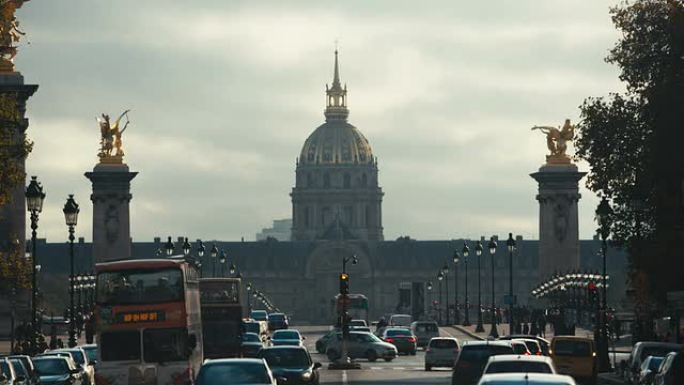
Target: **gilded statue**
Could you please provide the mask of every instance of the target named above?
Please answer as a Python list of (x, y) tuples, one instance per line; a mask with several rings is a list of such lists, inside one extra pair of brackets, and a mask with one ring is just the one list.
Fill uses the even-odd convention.
[(15, 15), (16, 10), (29, 0), (0, 0), (0, 72), (12, 72), (14, 69), (13, 60), (17, 53), (16, 44), (25, 33), (18, 28), (20, 24)]
[(561, 127), (545, 126), (536, 126), (532, 127), (532, 130), (539, 130), (546, 134), (547, 146), (550, 151), (550, 155), (547, 155), (546, 159), (548, 164), (570, 164), (571, 160), (570, 156), (566, 154), (567, 146), (567, 142), (572, 141), (574, 138), (575, 126), (570, 124), (570, 119), (566, 119), (564, 125)]
[[(98, 121), (101, 131), (100, 152), (98, 153), (101, 163), (122, 163), (124, 152), (123, 150), (122, 135), (128, 126), (130, 122), (128, 115), (129, 110), (126, 110), (119, 116), (113, 124), (111, 124), (109, 115), (105, 114), (102, 114)], [(120, 128), (121, 119), (126, 116), (126, 123)]]

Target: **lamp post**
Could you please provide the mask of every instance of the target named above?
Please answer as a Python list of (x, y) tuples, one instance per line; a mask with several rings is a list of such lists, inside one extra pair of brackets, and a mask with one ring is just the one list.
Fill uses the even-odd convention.
[(491, 257), (491, 270), (492, 286), (491, 288), (492, 292), (491, 315), (491, 325), (490, 336), (494, 338), (498, 338), (498, 333), (496, 323), (497, 323), (496, 316), (495, 294), (494, 263), (494, 256), (496, 252), (497, 244), (492, 235), (489, 242), (488, 246)]
[(464, 245), (462, 251), (464, 265), (465, 273), (465, 300), (464, 319), (463, 326), (470, 326), (471, 324), (469, 319), (469, 315), (470, 309), (469, 311), (470, 303), (469, 305), (468, 286), (468, 266), (469, 248), (464, 240)]
[(512, 233), (510, 233), (506, 243), (509, 254), (509, 314), (508, 318), (509, 328), (509, 334), (512, 335), (517, 327), (514, 320), (514, 307), (513, 284), (513, 253), (516, 247), (516, 243), (513, 238)]
[(432, 292), (433, 288), (433, 285), (431, 281), (428, 281), (426, 284), (426, 288), (428, 292), (429, 296), (429, 302), (430, 306), (429, 309), (432, 317), (433, 312), (433, 308), (434, 308)]
[(229, 267), (229, 273), (231, 276), (235, 276), (236, 274), (237, 269), (234, 263), (232, 261)]
[(358, 263), (358, 259), (356, 255), (354, 253), (354, 255), (344, 258), (343, 256), (342, 265), (342, 273), (345, 273), (346, 275), (346, 265), (350, 260), (354, 266), (355, 265)]
[(218, 255), (219, 251), (215, 243), (213, 245), (210, 251), (210, 254), (212, 258), (212, 277), (216, 277), (216, 262)]
[(165, 243), (164, 248), (167, 256), (172, 256), (174, 252), (175, 247), (171, 236), (168, 236), (167, 242)]
[(602, 265), (603, 269), (602, 276), (601, 321), (600, 326), (600, 334), (599, 355), (599, 367), (605, 371), (610, 370), (610, 364), (608, 354), (607, 316), (607, 239), (610, 233), (610, 222), (613, 211), (604, 195), (596, 211), (596, 216), (599, 226), (599, 232), (601, 237)]
[(246, 285), (247, 295), (247, 300), (248, 314), (251, 314), (251, 300), (250, 296), (252, 288), (252, 285), (249, 281)]
[(446, 297), (445, 306), (445, 313), (446, 317), (445, 322), (446, 325), (449, 325), (450, 321), (449, 302), (449, 296), (448, 269), (448, 264), (449, 263), (445, 262), (443, 267), (442, 268), (442, 274), (444, 278), (445, 282), (445, 299)]
[(72, 347), (76, 346), (75, 329), (75, 316), (76, 314), (74, 308), (74, 292), (75, 286), (74, 277), (74, 228), (77, 224), (78, 214), (80, 210), (78, 205), (74, 199), (72, 194), (70, 194), (63, 209), (66, 224), (68, 227), (69, 236), (70, 264), (70, 325), (68, 345)]
[(202, 260), (204, 256), (205, 252), (205, 247), (201, 239), (197, 239), (196, 243), (197, 245), (197, 253), (199, 260), (199, 272), (201, 278), (202, 276)]
[(441, 269), (438, 273), (437, 277), (438, 283), (439, 300), (438, 307), (438, 322), (441, 326), (442, 324), (442, 312), (441, 310), (443, 301), (442, 300), (442, 281), (444, 277), (442, 272)]
[(221, 269), (220, 268), (221, 273), (221, 277), (225, 277), (225, 266), (227, 259), (227, 255), (225, 251), (225, 250), (222, 249), (220, 253), (219, 261)]
[(454, 251), (453, 258), (452, 258), (454, 265), (454, 307), (455, 311), (454, 318), (454, 324), (458, 324), (460, 320), (459, 318), (458, 287), (458, 269), (459, 255), (458, 251)]
[(475, 332), (480, 333), (485, 331), (484, 329), (482, 317), (481, 289), (481, 257), (483, 248), (481, 241), (478, 241), (475, 250), (477, 258), (478, 266), (478, 316), (477, 324)]
[(39, 214), (41, 213), (44, 200), (46, 195), (41, 184), (37, 180), (37, 176), (32, 176), (32, 180), (27, 187), (25, 194), (27, 206), (27, 209), (30, 214), (32, 237), (31, 245), (32, 249), (31, 255), (32, 263), (32, 289), (31, 312), (31, 326), (32, 336), (30, 341), (32, 353), (37, 353), (37, 265), (37, 256), (36, 251), (37, 233)]

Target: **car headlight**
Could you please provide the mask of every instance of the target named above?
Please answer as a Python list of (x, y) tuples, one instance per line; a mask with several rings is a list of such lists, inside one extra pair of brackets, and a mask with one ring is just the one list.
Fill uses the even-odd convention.
[(310, 380), (312, 376), (312, 372), (311, 371), (307, 371), (303, 373), (302, 374), (302, 379), (306, 381)]

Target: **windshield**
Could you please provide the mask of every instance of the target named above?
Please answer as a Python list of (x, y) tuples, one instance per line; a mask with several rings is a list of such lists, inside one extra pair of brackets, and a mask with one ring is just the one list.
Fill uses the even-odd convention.
[(504, 361), (502, 362), (493, 362), (489, 364), (486, 370), (486, 373), (521, 373), (525, 372), (536, 373), (553, 373), (549, 365), (541, 362), (531, 362), (509, 361)]
[(202, 280), (200, 283), (200, 295), (202, 304), (214, 303), (223, 304), (239, 304), (239, 297), (240, 287), (238, 281), (210, 281)]
[(173, 328), (169, 329), (148, 329), (143, 331), (143, 349), (145, 362), (161, 362), (182, 361), (187, 360), (189, 352), (187, 345), (187, 331), (183, 328)]
[(265, 311), (252, 311), (251, 314), (251, 318), (258, 321), (266, 321), (268, 318), (267, 312)]
[(513, 354), (512, 348), (508, 346), (480, 345), (481, 346), (470, 346), (466, 345), (462, 350), (459, 359), (459, 363), (464, 362), (476, 362), (480, 363), (484, 366), (490, 356), (502, 354)]
[(457, 343), (455, 340), (447, 339), (434, 339), (430, 341), (429, 345), (431, 348), (444, 349), (453, 349), (457, 348)]
[(69, 368), (66, 359), (56, 358), (58, 359), (44, 359), (34, 360), (34, 365), (38, 374), (42, 376), (57, 375), (69, 374)]
[(299, 340), (300, 336), (298, 332), (294, 331), (283, 331), (279, 330), (274, 333), (272, 339), (276, 339)]
[(197, 380), (197, 385), (205, 385), (226, 384), (235, 385), (258, 384), (270, 384), (271, 380), (263, 363), (243, 362), (238, 362), (234, 363), (223, 363), (203, 366), (200, 371)]
[(141, 357), (140, 340), (140, 335), (139, 331), (121, 331), (119, 332), (106, 332), (101, 334), (99, 342), (99, 346), (101, 350), (101, 356), (103, 361), (139, 361)]
[(409, 330), (403, 329), (390, 329), (386, 331), (386, 335), (391, 337), (392, 336), (411, 336), (412, 334)]
[(433, 323), (419, 323), (415, 325), (415, 330), (418, 332), (437, 332), (438, 330), (437, 324)]
[(591, 356), (592, 352), (590, 342), (584, 341), (562, 340), (557, 340), (554, 345), (554, 354), (557, 356), (578, 356), (582, 357)]
[(310, 366), (311, 362), (310, 358), (306, 351), (302, 349), (266, 349), (260, 354), (266, 361), (271, 368), (277, 367), (286, 368), (304, 368)]
[(648, 369), (649, 370), (653, 371), (659, 368), (664, 358), (665, 357), (650, 357), (652, 358), (646, 360), (642, 366), (642, 370)]
[(105, 304), (136, 304), (181, 301), (184, 297), (183, 278), (181, 269), (170, 268), (159, 270), (127, 270), (98, 273), (97, 284), (97, 302)]
[(390, 320), (390, 324), (393, 325), (406, 326), (410, 325), (411, 321), (412, 321), (412, 317), (408, 315), (400, 315), (398, 316), (394, 315), (396, 316), (391, 316)]
[(243, 336), (243, 341), (246, 342), (261, 342), (260, 336), (254, 333), (245, 333)]
[(71, 353), (71, 355), (77, 364), (82, 365), (82, 366), (85, 365), (85, 358), (83, 352), (79, 349), (74, 349), (72, 350), (67, 350), (63, 351), (66, 352)]
[(91, 347), (84, 347), (83, 349), (85, 352), (87, 356), (89, 362), (95, 362), (97, 359), (97, 347)]
[(283, 321), (285, 318), (286, 317), (282, 314), (269, 314), (268, 319), (269, 317), (269, 321)]

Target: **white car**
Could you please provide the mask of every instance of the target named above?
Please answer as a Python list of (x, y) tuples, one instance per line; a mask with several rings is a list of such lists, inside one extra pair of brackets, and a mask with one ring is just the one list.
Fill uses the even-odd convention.
[(565, 375), (535, 373), (499, 373), (495, 374), (487, 374), (483, 375), (477, 385), (576, 385), (576, 383), (572, 377)]
[(429, 371), (434, 367), (447, 367), (451, 368), (453, 367), (460, 350), (458, 340), (454, 338), (438, 337), (436, 338), (432, 338), (427, 345), (425, 351), (425, 370)]
[(488, 361), (483, 372), (484, 374), (507, 373), (531, 373), (558, 374), (551, 358), (546, 356), (518, 355), (512, 355), (501, 355), (491, 356)]

